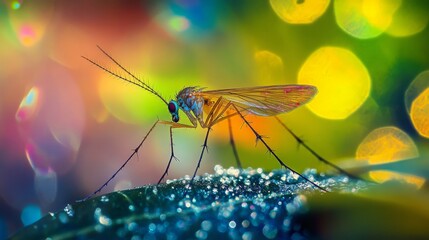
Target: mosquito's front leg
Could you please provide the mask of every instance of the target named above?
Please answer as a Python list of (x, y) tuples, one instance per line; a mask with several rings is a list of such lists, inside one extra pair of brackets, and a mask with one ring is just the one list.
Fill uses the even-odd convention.
[(157, 120), (149, 130), (148, 132), (139, 144), (134, 150), (133, 152), (128, 158), (113, 175), (102, 185), (90, 195), (79, 201), (84, 201), (94, 196), (99, 193), (102, 189), (108, 185), (110, 181), (114, 179), (117, 174), (122, 170), (133, 157), (136, 153), (137, 154), (140, 148), (145, 141), (149, 135), (153, 130), (158, 123), (161, 123)]
[(196, 128), (197, 126), (197, 122), (195, 118), (187, 112), (185, 112), (193, 125), (190, 125), (173, 122), (167, 121), (160, 121), (159, 123), (166, 125), (170, 125), (170, 139), (171, 153), (170, 158), (168, 162), (167, 166), (163, 174), (160, 178), (158, 182), (159, 185), (163, 179), (164, 179), (167, 174), (168, 176), (168, 171), (170, 167), (171, 163), (173, 159), (177, 159), (174, 155), (173, 139), (172, 132), (173, 128)]
[(172, 159), (177, 159), (174, 154), (173, 142), (172, 129), (174, 127), (170, 126), (170, 139), (171, 153), (170, 158), (168, 162), (168, 164), (163, 174), (159, 180), (157, 184), (160, 184), (162, 180), (163, 180), (166, 175), (168, 175), (168, 171), (170, 167), (170, 165), (172, 161)]

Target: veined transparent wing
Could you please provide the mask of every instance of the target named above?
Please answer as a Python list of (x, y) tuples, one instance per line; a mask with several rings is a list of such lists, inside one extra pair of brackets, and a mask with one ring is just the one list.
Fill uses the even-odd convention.
[(317, 92), (317, 88), (310, 85), (275, 85), (271, 86), (265, 86), (242, 88), (238, 88), (202, 91), (200, 93), (207, 102), (214, 102), (221, 96), (226, 100), (230, 101), (243, 113), (248, 113), (261, 116), (271, 116), (283, 113), (288, 112), (306, 103), (312, 99)]

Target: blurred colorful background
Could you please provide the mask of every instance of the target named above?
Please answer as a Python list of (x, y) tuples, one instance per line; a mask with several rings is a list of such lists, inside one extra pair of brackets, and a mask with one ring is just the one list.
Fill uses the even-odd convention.
[[(198, 86), (215, 89), (283, 84), (311, 84), (318, 87), (319, 93), (310, 104), (279, 117), (321, 156), (343, 166), (386, 164), (381, 167), (386, 170), (400, 170), (386, 163), (402, 160), (408, 168), (405, 174), (395, 176), (421, 187), (427, 177), (429, 146), (429, 2), (422, 0), (328, 0), (204, 1), (192, 0), (158, 1), (53, 1), (1, 0), (0, 5), (0, 238), (4, 238), (48, 213), (57, 211), (91, 193), (109, 178), (131, 153), (157, 119), (171, 120), (166, 104), (150, 93), (107, 74), (81, 57), (85, 56), (120, 74), (120, 69), (97, 49), (98, 44), (131, 71), (141, 78), (168, 100), (174, 97), (185, 86)], [(139, 153), (103, 191), (107, 192), (156, 183), (164, 170), (170, 155), (169, 127), (158, 125), (145, 143)], [(302, 148), (273, 118), (248, 116), (249, 120), (288, 165), (299, 172), (311, 167), (323, 172), (333, 171)], [(176, 178), (192, 174), (201, 151), (206, 130), (198, 129), (178, 129), (173, 132), (175, 153), (179, 161), (173, 162), (167, 178)], [(244, 167), (279, 168), (278, 164), (255, 139), (251, 132), (236, 116), (232, 121), (239, 154)], [(214, 126), (208, 142), (209, 152), (205, 154), (199, 173), (212, 172), (215, 165), (236, 166), (228, 136), (227, 122)], [(376, 181), (392, 180), (392, 172), (377, 174), (368, 175)], [(182, 112), (182, 123), (188, 123)]]

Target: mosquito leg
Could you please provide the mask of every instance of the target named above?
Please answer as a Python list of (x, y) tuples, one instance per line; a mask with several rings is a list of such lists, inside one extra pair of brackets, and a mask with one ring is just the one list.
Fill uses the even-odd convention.
[(233, 152), (237, 165), (238, 168), (241, 169), (242, 169), (242, 165), (240, 161), (236, 147), (232, 130), (231, 121), (229, 117), (228, 119), (228, 125), (229, 129), (230, 143), (232, 147)]
[(349, 173), (338, 166), (330, 162), (324, 158), (307, 145), (304, 141), (300, 138), (289, 128), (276, 116), (274, 116), (275, 118), (283, 128), (284, 128), (292, 135), (299, 145), (301, 145), (306, 149), (314, 156), (320, 161), (330, 166), (335, 169), (339, 172), (349, 177), (354, 179), (363, 180), (363, 179), (357, 176), (355, 176)]
[(244, 117), (238, 109), (233, 103), (232, 105), (238, 113), (240, 116), (249, 127), (252, 131), (256, 137), (257, 140), (262, 142), (269, 152), (274, 156), (281, 166), (282, 166), (296, 174), (306, 181), (308, 182), (317, 188), (325, 192), (329, 192), (327, 190), (320, 186), (301, 174), (289, 167), (277, 156), (273, 150), (266, 142), (262, 136), (256, 132), (256, 131)]
[(174, 153), (173, 142), (172, 129), (174, 127), (170, 126), (170, 135), (171, 155), (164, 173), (163, 174), (159, 180), (157, 184), (160, 184), (162, 180), (163, 180), (166, 175), (168, 175), (168, 171), (170, 167), (170, 165), (172, 161), (172, 159), (176, 159), (176, 156), (175, 158)]
[(192, 178), (190, 182), (190, 184), (191, 186), (193, 182), (199, 168), (203, 157), (204, 152), (207, 148), (207, 144), (209, 133), (211, 129), (212, 128), (208, 127), (203, 146), (202, 147), (202, 151), (196, 168), (193, 174)]
[(115, 178), (116, 176), (126, 165), (133, 157), (133, 156), (137, 154), (140, 148), (149, 135), (158, 123), (158, 119), (153, 125), (145, 136), (139, 144), (134, 150), (133, 152), (128, 158), (114, 174), (102, 185), (95, 191), (90, 195), (81, 200), (78, 200), (78, 202), (87, 200), (87, 199), (91, 198), (101, 191), (101, 190), (109, 184), (111, 180)]

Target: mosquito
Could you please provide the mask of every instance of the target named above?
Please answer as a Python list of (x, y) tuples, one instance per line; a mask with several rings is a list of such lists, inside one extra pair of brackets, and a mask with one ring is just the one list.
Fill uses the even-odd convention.
[[(284, 163), (245, 117), (247, 115), (253, 115), (265, 117), (275, 117), (280, 124), (302, 145), (321, 161), (348, 175), (342, 169), (323, 158), (310, 148), (279, 119), (277, 115), (291, 111), (309, 102), (317, 93), (317, 87), (309, 85), (279, 85), (224, 89), (220, 90), (208, 90), (198, 87), (187, 87), (178, 92), (176, 98), (168, 102), (157, 92), (150, 86), (130, 72), (119, 63), (109, 54), (99, 46), (97, 46), (99, 50), (128, 75), (125, 76), (118, 74), (90, 59), (82, 55), (82, 57), (99, 68), (112, 75), (124, 81), (137, 86), (155, 95), (165, 103), (172, 118), (172, 121), (162, 121), (158, 120), (154, 123), (145, 136), (129, 157), (113, 175), (102, 185), (90, 195), (83, 200), (89, 199), (99, 193), (120, 172), (139, 150), (156, 125), (161, 124), (170, 126), (170, 138), (171, 154), (167, 166), (157, 184), (161, 183), (168, 173), (172, 160), (176, 158), (174, 154), (173, 143), (173, 129), (180, 128), (196, 128), (199, 126), (207, 130), (199, 159), (191, 179), (190, 184), (194, 181), (202, 160), (204, 153), (207, 148), (208, 137), (212, 127), (218, 123), (228, 119), (230, 141), (238, 167), (241, 168), (241, 164), (239, 159), (232, 132), (230, 117), (239, 116), (255, 135), (257, 142), (260, 141), (281, 166), (289, 170), (315, 187), (327, 193), (327, 190), (290, 167)], [(192, 124), (186, 124), (180, 123), (179, 109), (183, 112)]]

